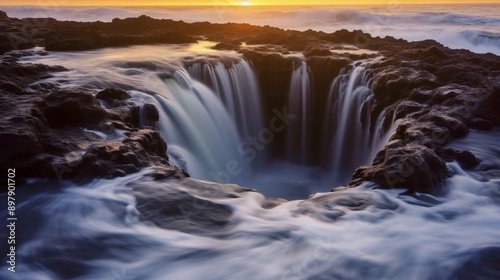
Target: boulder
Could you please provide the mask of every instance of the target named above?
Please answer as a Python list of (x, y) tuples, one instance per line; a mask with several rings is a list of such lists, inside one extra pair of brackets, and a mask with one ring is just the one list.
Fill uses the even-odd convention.
[(160, 135), (158, 131), (153, 129), (143, 129), (135, 131), (129, 132), (125, 134), (127, 138), (123, 140), (123, 143), (131, 147), (134, 152), (139, 155), (140, 158), (146, 161), (158, 161), (164, 163), (168, 158), (166, 153), (167, 149), (167, 145)]
[(48, 95), (45, 101), (45, 105), (44, 114), (48, 121), (50, 126), (58, 128), (66, 125), (73, 126), (96, 126), (105, 119), (109, 117), (109, 113), (104, 109), (96, 98), (89, 92), (76, 89), (60, 89)]
[(392, 141), (398, 139), (402, 140), (406, 143), (411, 143), (424, 146), (431, 149), (436, 149), (437, 147), (441, 147), (449, 143), (452, 138), (448, 129), (438, 126), (431, 122), (417, 122), (409, 120), (406, 120), (401, 122), (397, 128), (395, 133), (392, 137)]
[(137, 200), (137, 209), (140, 213), (140, 220), (144, 222), (149, 222), (161, 228), (181, 231), (196, 234), (219, 233), (234, 226), (230, 222), (233, 212), (232, 208), (227, 205), (223, 200), (238, 198), (248, 192), (255, 192), (255, 190), (241, 187), (234, 185), (222, 185), (211, 183), (198, 181), (187, 178), (173, 181), (171, 179), (166, 185), (165, 180), (155, 181), (147, 177), (143, 179), (135, 181), (130, 185)]
[(9, 18), (6, 12), (0, 10), (0, 20), (4, 20), (9, 19)]
[(411, 192), (435, 192), (443, 181), (448, 176), (448, 171), (445, 163), (433, 150), (421, 145), (413, 144), (406, 145), (402, 140), (396, 140), (389, 143), (382, 151), (377, 154), (372, 166), (362, 166), (355, 171), (350, 185), (355, 186), (360, 184), (364, 181), (371, 181), (377, 183), (381, 188), (388, 189), (400, 188), (407, 189)]
[(96, 94), (96, 98), (99, 99), (104, 100), (110, 103), (114, 100), (125, 100), (131, 98), (131, 96), (126, 92), (120, 89), (113, 88), (109, 88), (99, 92)]
[(143, 105), (140, 111), (141, 118), (141, 125), (146, 126), (157, 128), (156, 124), (159, 120), (159, 114), (158, 110), (155, 105), (150, 104), (147, 104)]
[(82, 157), (74, 162), (62, 162), (61, 166), (71, 167), (72, 171), (67, 177), (88, 178), (100, 177), (109, 178), (121, 176), (139, 171), (141, 167), (156, 166), (156, 170), (161, 170), (165, 177), (188, 177), (189, 175), (175, 167), (171, 167), (168, 162), (168, 158), (166, 153), (167, 145), (156, 130), (148, 129), (141, 129), (125, 133), (127, 137), (121, 142), (106, 140), (98, 141), (90, 145)]
[(466, 150), (462, 151), (451, 148), (445, 148), (437, 151), (440, 157), (447, 161), (455, 161), (455, 160), (465, 169), (470, 169), (475, 167), (480, 164), (480, 160), (471, 152)]
[(448, 114), (444, 114), (439, 110), (439, 106), (437, 106), (426, 114), (418, 119), (419, 122), (429, 122), (438, 126), (441, 127), (447, 128), (450, 133), (453, 137), (458, 138), (463, 137), (467, 135), (469, 131), (467, 125), (460, 120), (450, 116)]

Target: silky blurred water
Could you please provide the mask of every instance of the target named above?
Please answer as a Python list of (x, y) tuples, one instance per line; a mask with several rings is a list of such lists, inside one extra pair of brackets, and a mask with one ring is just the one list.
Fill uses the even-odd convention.
[[(95, 90), (118, 86), (132, 94), (130, 102), (155, 104), (160, 111), (159, 129), (169, 144), (169, 155), (173, 163), (199, 174), (197, 179), (153, 181), (149, 169), (121, 178), (94, 181), (83, 185), (70, 182), (30, 181), (16, 194), (18, 225), (17, 229), (16, 274), (9, 272), (5, 261), (0, 270), (0, 279), (62, 279), (382, 279), (498, 279), (500, 258), (500, 154), (497, 145), (499, 132), (472, 132), (466, 138), (452, 142), (450, 146), (473, 151), (482, 161), (476, 169), (464, 171), (457, 163), (449, 163), (450, 177), (445, 181), (443, 192), (438, 195), (408, 194), (403, 190), (382, 190), (370, 183), (344, 191), (331, 193), (331, 171), (267, 158), (265, 152), (255, 152), (266, 159), (263, 168), (255, 168), (237, 148), (245, 139), (247, 129), (242, 129), (228, 105), (235, 106), (240, 102), (223, 102), (221, 94), (188, 69), (194, 64), (215, 65), (222, 60), (228, 67), (211, 68), (221, 77), (233, 71), (223, 83), (229, 84), (252, 73), (252, 67), (237, 53), (210, 50), (202, 43), (179, 46), (139, 46), (72, 53), (49, 52), (48, 56), (23, 57), (22, 61), (66, 66), (70, 71), (57, 73), (49, 80), (63, 87), (78, 87)], [(353, 110), (359, 109), (369, 95), (369, 81), (362, 81), (363, 69), (354, 68), (336, 82), (346, 99), (356, 100)], [(229, 181), (260, 189), (263, 194), (236, 186), (210, 182), (210, 171), (224, 171), (224, 165), (234, 160), (241, 164), (242, 171)], [(339, 119), (348, 118), (350, 112), (340, 111)], [(360, 92), (360, 100), (346, 95)], [(286, 197), (288, 201), (269, 197)], [(7, 220), (2, 211), (1, 221)], [(1, 242), (3, 252), (7, 243)]]

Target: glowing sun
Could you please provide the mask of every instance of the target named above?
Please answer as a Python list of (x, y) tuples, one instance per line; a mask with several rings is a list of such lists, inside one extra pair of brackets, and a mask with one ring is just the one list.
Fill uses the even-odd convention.
[(245, 1), (246, 2), (241, 2), (240, 5), (243, 6), (248, 6), (251, 4), (249, 2)]

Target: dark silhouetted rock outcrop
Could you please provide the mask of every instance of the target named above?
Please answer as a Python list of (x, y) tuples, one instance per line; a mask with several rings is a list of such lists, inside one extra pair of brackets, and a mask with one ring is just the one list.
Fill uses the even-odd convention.
[(65, 125), (76, 126), (86, 126), (84, 125), (97, 126), (102, 121), (110, 116), (105, 109), (101, 107), (99, 101), (95, 98), (93, 94), (79, 90), (73, 89), (65, 89), (56, 91), (48, 95), (45, 100), (46, 106), (44, 113), (50, 125), (54, 127), (60, 127)]
[(402, 188), (418, 192), (433, 192), (438, 185), (447, 177), (448, 173), (445, 163), (434, 151), (424, 146), (414, 144), (406, 145), (401, 140), (397, 140), (388, 144), (376, 157), (372, 166), (362, 167), (356, 170), (353, 176), (353, 180), (351, 184), (357, 185), (364, 181), (371, 181), (376, 183), (385, 188)]
[[(5, 67), (0, 68), (0, 74), (8, 83), (4, 82), (0, 88), (0, 109), (3, 113), (0, 123), (0, 151), (3, 155), (0, 161), (1, 168), (17, 167), (17, 175), (19, 179), (36, 177), (64, 179), (73, 178), (92, 179), (98, 177), (110, 178), (136, 172), (145, 167), (154, 166), (162, 177), (186, 177), (190, 175), (174, 167), (170, 166), (166, 152), (167, 146), (155, 127), (155, 123), (160, 118), (155, 105), (145, 104), (142, 109), (142, 118), (149, 128), (140, 127), (141, 107), (124, 103), (119, 106), (126, 112), (137, 108), (135, 118), (130, 117), (127, 113), (121, 114), (119, 110), (105, 110), (92, 92), (78, 89), (60, 89), (55, 85), (33, 88), (31, 83), (43, 77), (47, 77), (52, 71), (64, 71), (64, 68), (33, 64), (17, 64), (15, 55), (3, 58), (12, 60), (8, 63), (2, 62)], [(131, 96), (120, 90), (113, 89), (101, 94), (108, 98), (124, 99)], [(126, 132), (116, 135), (116, 127)], [(109, 134), (114, 134), (111, 141), (107, 138)]]
[(104, 100), (110, 102), (114, 100), (125, 100), (131, 98), (131, 97), (128, 93), (124, 91), (119, 89), (114, 88), (112, 89), (106, 89), (97, 93), (95, 97), (98, 99)]

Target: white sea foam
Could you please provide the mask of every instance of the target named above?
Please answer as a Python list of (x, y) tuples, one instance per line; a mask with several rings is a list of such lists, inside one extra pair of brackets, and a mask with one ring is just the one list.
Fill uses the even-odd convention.
[(412, 41), (428, 39), (433, 39), (449, 47), (458, 49), (462, 48), (481, 53), (491, 52), (500, 55), (500, 5), (488, 5), (470, 4), (468, 5), (437, 5), (419, 6), (413, 5), (355, 6), (285, 7), (239, 7), (223, 5), (216, 5), (205, 7), (116, 7), (111, 8), (95, 7), (48, 7), (26, 6), (0, 6), (0, 10), (6, 11), (10, 16), (22, 18), (29, 17), (51, 17), (60, 20), (93, 21), (110, 21), (114, 18), (136, 17), (144, 14), (156, 18), (182, 20), (187, 22), (206, 21), (219, 23), (232, 22), (242, 22), (260, 25), (269, 25), (283, 28), (303, 30), (310, 29), (332, 32), (339, 29), (344, 28), (351, 30), (360, 29), (376, 36), (392, 36)]
[[(500, 208), (498, 204), (499, 193), (488, 192), (500, 187), (499, 179), (482, 182), (475, 180), (453, 162), (449, 167), (457, 174), (445, 182), (450, 192), (440, 197), (425, 195), (410, 196), (402, 194), (403, 190), (376, 190), (369, 184), (345, 192), (317, 194), (311, 201), (291, 201), (271, 209), (261, 208), (264, 198), (261, 194), (253, 192), (223, 196), (215, 194), (214, 190), (230, 194), (235, 187), (212, 184), (204, 192), (201, 188), (205, 183), (191, 179), (158, 183), (144, 177), (146, 170), (141, 173), (111, 180), (98, 180), (84, 186), (75, 186), (69, 183), (60, 191), (23, 196), (17, 211), (19, 219), (29, 220), (35, 214), (44, 218), (31, 222), (29, 231), (21, 227), (18, 238), (23, 244), (17, 252), (18, 266), (15, 275), (2, 268), (0, 276), (10, 279), (187, 279), (409, 279), (496, 279), (500, 272), (490, 268), (495, 259), (486, 259), (477, 265), (471, 260), (487, 258), (489, 251), (498, 252), (500, 245)], [(134, 188), (150, 194), (151, 201), (164, 191), (179, 190), (198, 199), (206, 199), (230, 209), (232, 213), (226, 227), (204, 234), (193, 233), (160, 228), (146, 221), (140, 221), (145, 213), (138, 211)], [(178, 217), (196, 229), (196, 223), (189, 219), (191, 213), (187, 212)], [(469, 272), (478, 278), (464, 278)], [(193, 201), (187, 196), (185, 203)]]
[[(472, 150), (483, 162), (474, 171), (463, 171), (457, 163), (448, 164), (452, 177), (445, 181), (447, 192), (439, 196), (424, 194), (406, 195), (403, 190), (380, 190), (373, 184), (367, 183), (357, 188), (335, 193), (318, 193), (308, 200), (266, 200), (262, 194), (250, 191), (246, 192), (233, 185), (224, 185), (191, 179), (156, 182), (145, 174), (150, 170), (111, 180), (96, 180), (81, 186), (66, 181), (53, 190), (53, 184), (41, 181), (32, 183), (19, 191), (16, 211), (19, 221), (17, 260), (17, 271), (14, 275), (2, 267), (0, 278), (17, 280), (34, 279), (142, 279), (146, 280), (181, 279), (312, 279), (416, 279), (498, 279), (500, 275), (497, 265), (500, 248), (500, 181), (494, 170), (500, 170), (498, 147), (498, 131), (481, 133), (473, 131), (463, 142), (455, 141), (452, 145)], [(206, 160), (226, 161), (234, 158), (228, 148), (238, 145), (238, 129), (227, 122), (229, 114), (210, 88), (189, 76), (185, 68), (186, 57), (192, 63), (194, 44), (182, 46), (137, 46), (125, 48), (112, 48), (83, 52), (50, 52), (48, 56), (23, 57), (22, 61), (63, 65), (70, 71), (57, 73), (50, 80), (64, 87), (89, 87), (95, 89), (117, 87), (130, 91), (133, 101), (154, 102), (154, 96), (163, 95), (162, 102), (174, 107), (187, 100), (179, 110), (191, 110), (182, 123), (197, 126), (203, 133), (193, 146), (202, 145), (220, 129), (207, 126), (216, 118), (229, 133), (222, 134), (225, 142), (204, 148), (209, 155)], [(288, 163), (269, 162), (254, 184), (273, 196), (288, 194), (293, 198), (332, 187), (316, 179), (322, 175), (319, 169), (292, 166)], [(203, 157), (181, 141), (174, 142), (172, 157), (178, 163), (196, 164)], [(140, 209), (140, 199), (152, 202), (162, 196), (159, 214), (169, 218), (162, 228), (146, 218), (152, 214)], [(231, 213), (219, 228), (208, 228), (201, 217), (221, 218), (208, 206), (215, 204)], [(210, 56), (200, 55), (197, 60), (208, 60), (218, 56), (237, 63), (242, 57), (232, 52), (210, 51)], [(219, 115), (211, 119), (214, 108)], [(214, 106), (207, 109), (200, 102)], [(0, 218), (6, 221), (5, 210)], [(262, 207), (267, 203), (277, 207)], [(164, 111), (159, 118), (166, 119)]]

